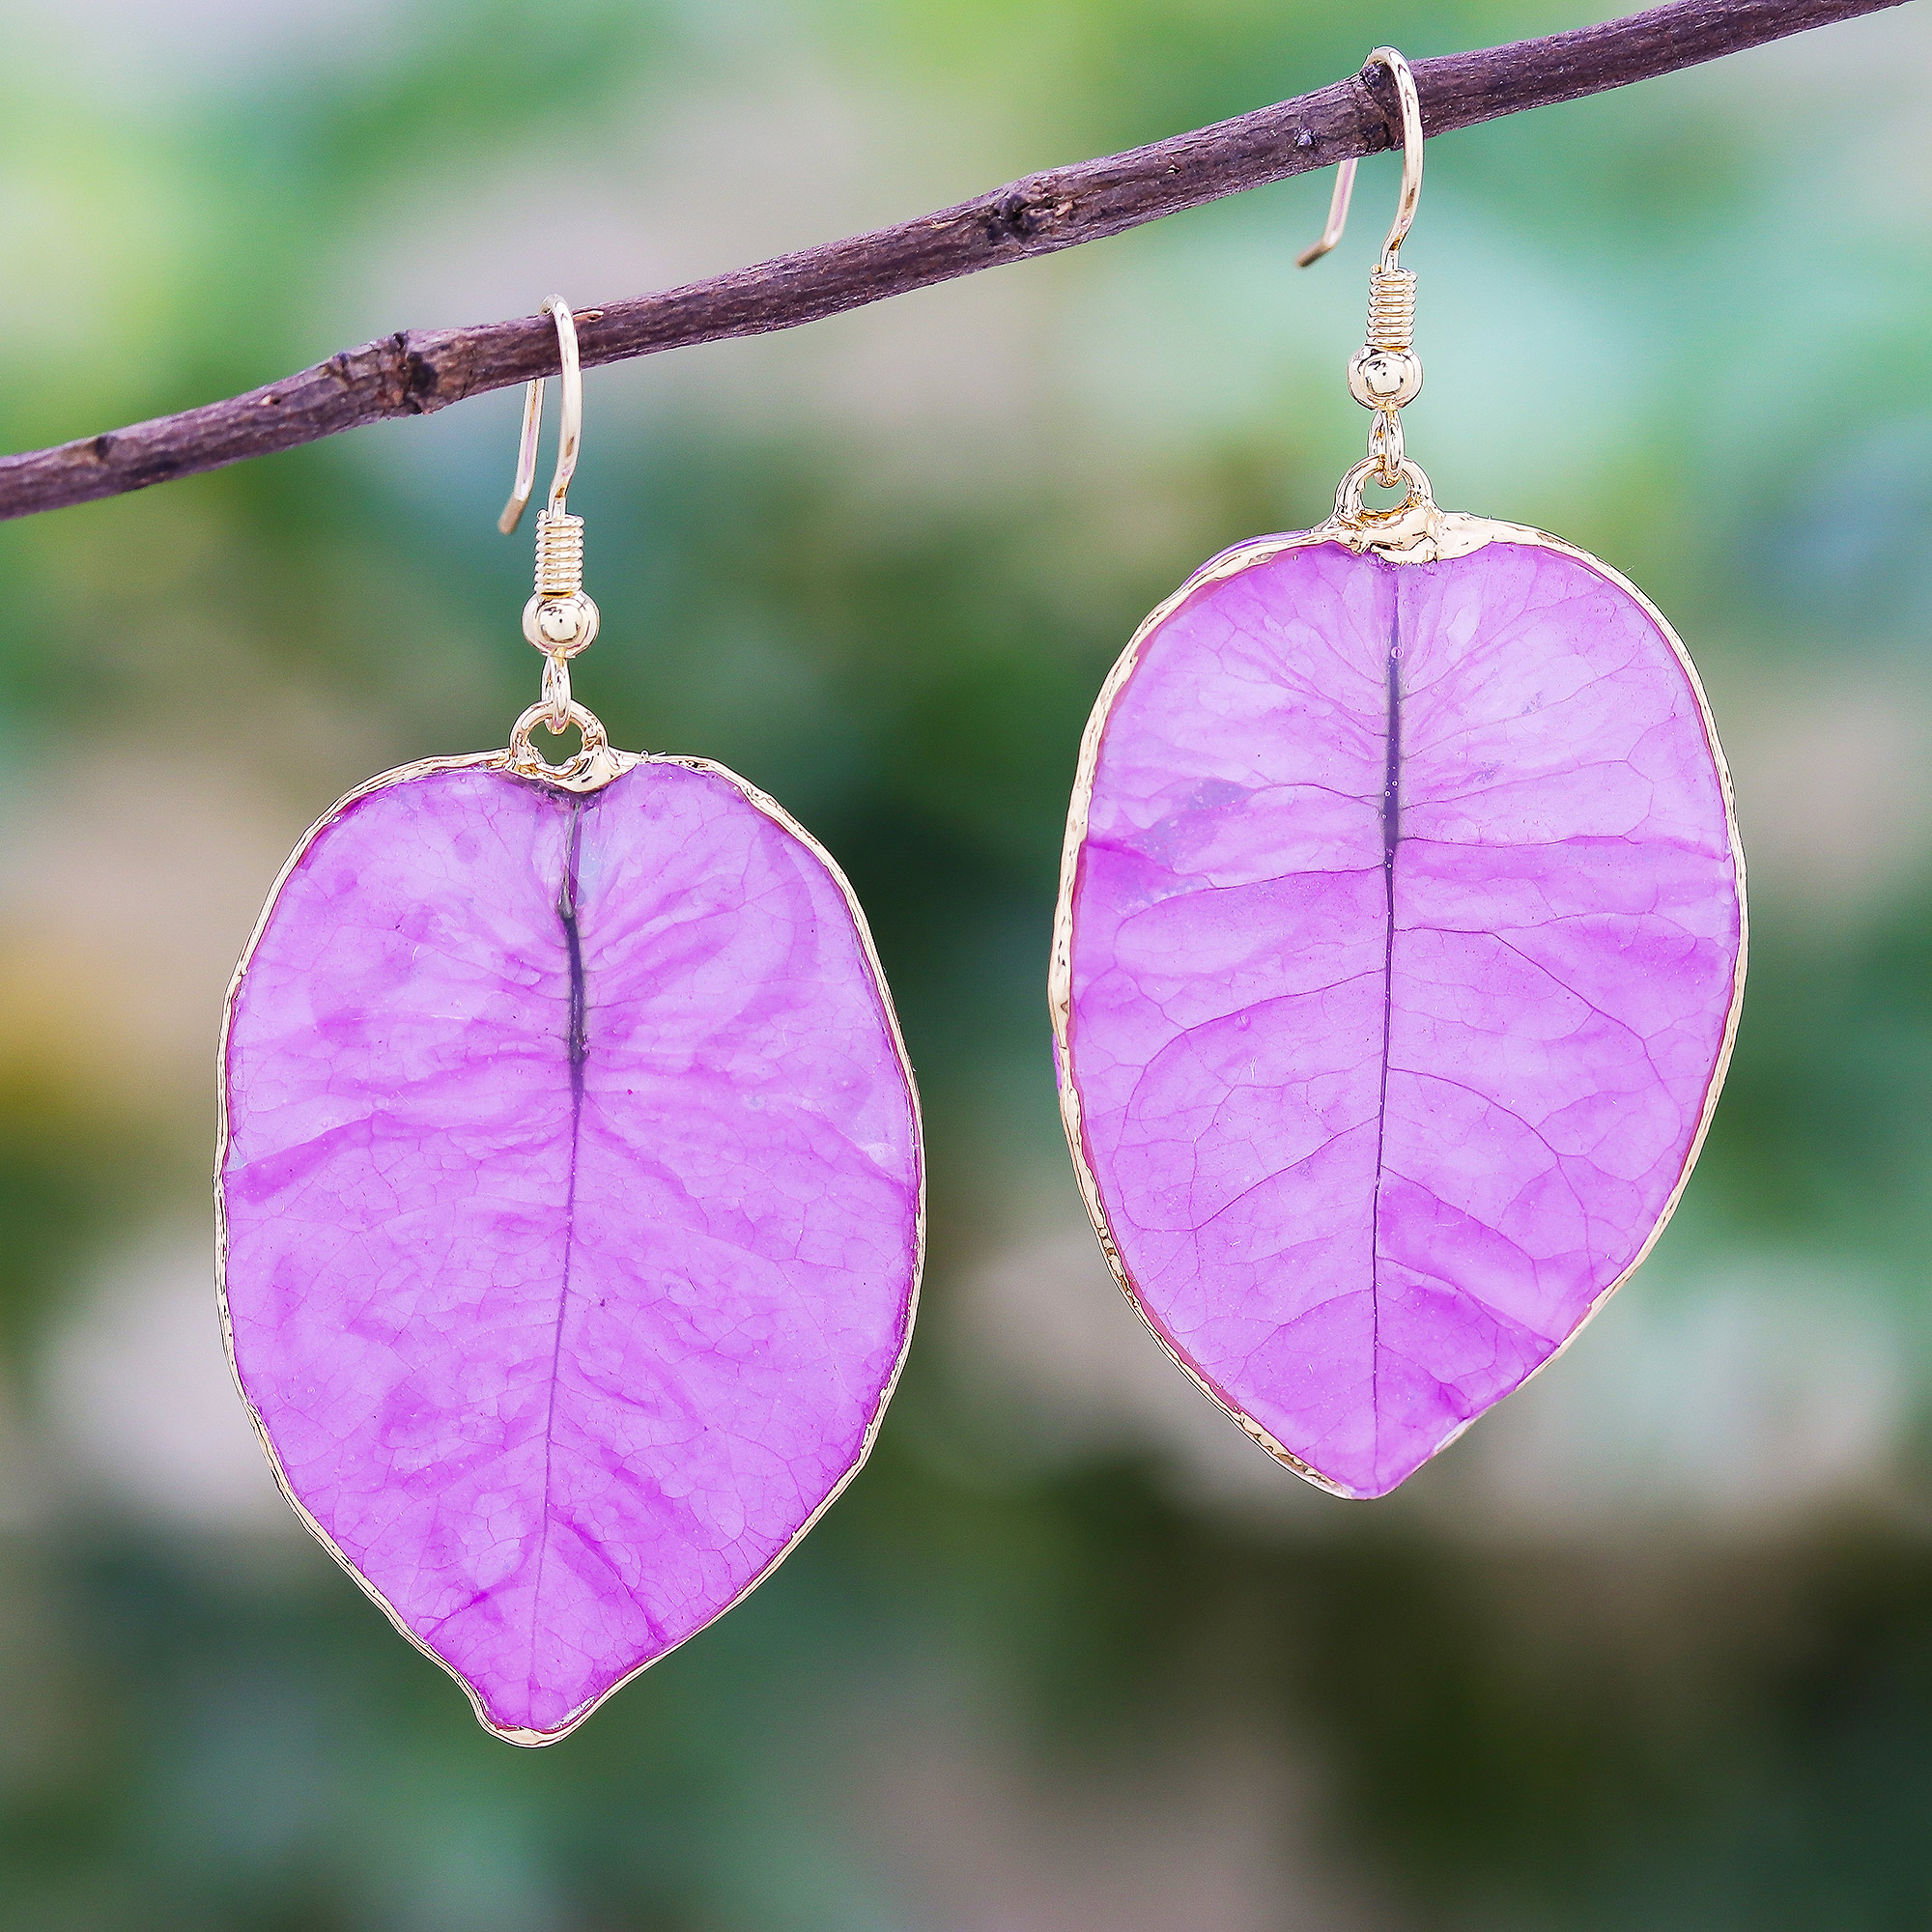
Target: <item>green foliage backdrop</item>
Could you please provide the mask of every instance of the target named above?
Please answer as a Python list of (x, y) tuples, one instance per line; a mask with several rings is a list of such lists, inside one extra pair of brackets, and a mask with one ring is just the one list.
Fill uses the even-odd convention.
[[(1356, 234), (1315, 272), (1292, 270), (1328, 188), (1311, 180), (792, 334), (591, 374), (578, 486), (605, 634), (578, 681), (622, 743), (719, 757), (783, 799), (840, 857), (871, 913), (924, 1089), (932, 1153), (932, 1264), (914, 1360), (871, 1467), (770, 1585), (547, 1753), (500, 1747), (286, 1516), (224, 1379), (208, 1274), (213, 1043), (228, 971), (285, 849), (336, 794), (379, 768), (500, 742), (538, 668), (517, 634), (528, 552), (495, 535), (517, 419), (510, 395), (0, 532), (0, 1927), (279, 1932), (1149, 1932), (1904, 1929), (1932, 1921), (1932, 714), (1926, 17), (1905, 9), (1696, 71), (1435, 142), (1413, 241), (1429, 384), (1407, 429), (1443, 502), (1552, 527), (1621, 566), (1666, 609), (1701, 662), (1732, 753), (1754, 888), (1753, 978), (1729, 1094), (1680, 1219), (1637, 1281), (1561, 1362), (1385, 1505), (1334, 1503), (1271, 1467), (1156, 1357), (1104, 1274), (1076, 1200), (1052, 1102), (1043, 971), (1065, 794), (1091, 696), (1142, 612), (1228, 542), (1318, 519), (1365, 428), (1342, 383), (1393, 167), (1365, 166)], [(1420, 56), (1579, 23), (1544, 0), (1337, 6), (1307, 0), (434, 0), (292, 10), (265, 0), (20, 0), (0, 89), (0, 442), (20, 449), (230, 393), (377, 334), (666, 286), (1296, 93), (1350, 71), (1378, 41)]]

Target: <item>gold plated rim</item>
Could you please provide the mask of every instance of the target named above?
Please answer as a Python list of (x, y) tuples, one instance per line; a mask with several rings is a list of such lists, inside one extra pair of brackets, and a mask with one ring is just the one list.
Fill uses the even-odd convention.
[[(1466, 554), (1495, 540), (1520, 540), (1504, 534), (1524, 528), (1471, 515), (1438, 510), (1427, 473), (1410, 459), (1398, 460), (1390, 486), (1399, 481), (1405, 488), (1404, 498), (1385, 510), (1364, 506), (1363, 496), (1370, 481), (1384, 482), (1379, 460), (1372, 454), (1350, 467), (1338, 485), (1333, 514), (1323, 525), (1293, 541), (1337, 541), (1359, 553), (1372, 553), (1394, 563), (1428, 563)], [(1196, 585), (1192, 579), (1179, 594), (1186, 595)], [(1575, 555), (1595, 565), (1597, 561), (1577, 551)], [(1286, 540), (1263, 539), (1279, 545)]]
[[(1615, 568), (1566, 541), (1531, 527), (1427, 507), (1435, 526), (1420, 521), (1409, 527), (1394, 554), (1342, 517), (1338, 515), (1313, 530), (1243, 543), (1208, 562), (1143, 621), (1101, 687), (1083, 735), (1064, 842), (1049, 971), (1049, 1001), (1061, 1115), (1082, 1197), (1116, 1282), (1170, 1360), (1241, 1430), (1277, 1461), (1321, 1491), (1351, 1500), (1372, 1500), (1329, 1478), (1289, 1450), (1182, 1355), (1147, 1307), (1116, 1242), (1086, 1150), (1071, 1021), (1073, 897), (1087, 834), (1101, 741), (1115, 704), (1132, 676), (1150, 639), (1195, 592), (1291, 551), (1329, 542), (1412, 563), (1463, 555), (1493, 542), (1546, 550), (1578, 562), (1629, 595), (1653, 622), (1674, 655), (1692, 692), (1719, 784), (1739, 907), (1739, 941), (1729, 1008), (1700, 1117), (1676, 1181), (1634, 1259), (1593, 1300), (1563, 1341), (1498, 1403), (1506, 1400), (1563, 1355), (1606, 1303), (1640, 1268), (1674, 1215), (1701, 1151), (1729, 1068), (1742, 1009), (1749, 939), (1746, 863), (1736, 818), (1732, 780), (1704, 686), (1687, 647), (1652, 601)], [(1431, 1452), (1432, 1461), (1498, 1404), (1493, 1403), (1468, 1418)]]
[(926, 1248), (927, 1183), (921, 1096), (892, 995), (865, 912), (844, 872), (823, 844), (773, 798), (724, 765), (696, 756), (608, 753), (618, 765), (601, 783), (641, 765), (675, 766), (723, 780), (815, 857), (838, 887), (853, 922), (908, 1094), (918, 1183), (913, 1260), (902, 1343), (853, 1461), (808, 1518), (731, 1599), (677, 1642), (631, 1670), (552, 1730), (498, 1726), (488, 1715), (474, 1687), (414, 1633), (382, 1591), (365, 1576), (296, 1495), (262, 1415), (246, 1392), (237, 1359), (226, 1278), (229, 1248), (223, 1176), (231, 1139), (228, 1094), (229, 1046), (236, 1007), (250, 965), (286, 885), (316, 838), (353, 806), (383, 790), (446, 772), (479, 768), (524, 778), (505, 750), (416, 761), (372, 778), (340, 798), (305, 833), (276, 876), (228, 985), (217, 1050), (217, 1130), (213, 1180), (215, 1228), (215, 1287), (222, 1339), (231, 1378), (281, 1492), (304, 1527), (409, 1642), (446, 1673), (465, 1693), (479, 1724), (494, 1736), (518, 1747), (538, 1747), (558, 1742), (586, 1721), (605, 1702), (744, 1602), (792, 1553), (862, 1469), (872, 1451), (910, 1351), (919, 1308)]

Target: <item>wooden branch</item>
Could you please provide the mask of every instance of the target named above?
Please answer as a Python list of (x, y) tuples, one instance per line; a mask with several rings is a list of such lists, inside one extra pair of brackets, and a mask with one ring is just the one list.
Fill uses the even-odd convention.
[[(1037, 174), (943, 212), (671, 290), (578, 311), (582, 361), (597, 365), (698, 343), (785, 328), (957, 276), (1074, 246), (1233, 193), (1391, 147), (1399, 138), (1399, 116), (1387, 73), (1378, 69), (1296, 99), (1122, 154)], [(382, 418), (427, 412), (557, 368), (553, 323), (541, 316), (456, 329), (399, 331), (244, 395), (40, 451), (0, 458), (0, 517), (14, 517), (102, 497), (307, 442)], [(1415, 64), (1425, 129), (1433, 134), (1649, 78), (1811, 28), (1902, 4), (1904, 0), (1681, 0), (1598, 26)]]

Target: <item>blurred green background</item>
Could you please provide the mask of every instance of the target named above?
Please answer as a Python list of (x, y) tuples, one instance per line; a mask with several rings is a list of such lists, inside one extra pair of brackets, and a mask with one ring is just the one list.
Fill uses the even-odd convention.
[[(718, 757), (778, 795), (844, 863), (870, 913), (921, 1076), (930, 1130), (933, 1255), (914, 1359), (869, 1468), (771, 1584), (548, 1752), (505, 1748), (295, 1525), (264, 1468), (221, 1362), (210, 1280), (213, 1041), (230, 967), (287, 847), (337, 793), (386, 765), (501, 743), (538, 670), (518, 631), (529, 549), (494, 533), (515, 449), (514, 394), (0, 531), (0, 1926), (269, 1932), (1457, 1932), (1924, 1928), (1932, 1919), (1932, 422), (1924, 398), (1932, 304), (1932, 14), (1909, 7), (1698, 71), (1436, 141), (1412, 242), (1430, 383), (1407, 431), (1444, 503), (1552, 527), (1626, 570), (1668, 611), (1702, 665), (1734, 764), (1754, 893), (1753, 977), (1728, 1094), (1685, 1207), (1651, 1264), (1562, 1361), (1382, 1505), (1337, 1503), (1273, 1467), (1160, 1359), (1109, 1281), (1074, 1192), (1053, 1101), (1042, 979), (1065, 794), (1092, 696), (1142, 612), (1227, 543), (1320, 519), (1366, 427), (1343, 382), (1395, 167), (1365, 164), (1354, 234), (1314, 273), (1291, 267), (1326, 207), (1323, 176), (782, 336), (592, 372), (578, 486), (605, 633), (577, 681), (622, 744)], [(14, 0), (0, 96), (0, 444), (22, 449), (215, 398), (388, 330), (527, 313), (554, 288), (584, 306), (922, 212), (1036, 168), (1145, 141), (1335, 79), (1384, 40), (1418, 57), (1581, 23), (1542, 2), (1332, 6), (1313, 0)]]

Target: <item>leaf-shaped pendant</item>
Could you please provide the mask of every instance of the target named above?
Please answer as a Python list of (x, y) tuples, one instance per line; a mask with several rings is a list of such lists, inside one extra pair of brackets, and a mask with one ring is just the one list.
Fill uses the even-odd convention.
[(490, 1729), (523, 1745), (560, 1737), (611, 1690), (734, 1604), (780, 1560), (865, 1460), (909, 1342), (923, 1233), (917, 1101), (895, 1021), (858, 907), (835, 865), (776, 805), (718, 766), (609, 753), (580, 789), (519, 774), (501, 753), (390, 773), (342, 801), (306, 838), (273, 892), (231, 990), (223, 1051), (223, 1312), (238, 1378), (286, 1491), (310, 1527), (407, 1634), (459, 1678)]
[(1642, 1259), (1677, 1202), (1714, 1109), (1737, 1018), (1745, 961), (1744, 880), (1725, 771), (1696, 672), (1661, 615), (1612, 569), (1541, 532), (1435, 511), (1420, 472), (1401, 519), (1353, 515), (1228, 552), (1149, 618), (1108, 679), (1086, 734), (1067, 835), (1051, 988), (1064, 1113), (1087, 1202), (1121, 1282), (1177, 1362), (1273, 1455), (1320, 1486), (1354, 1497), (1385, 1493), (1554, 1354)]

